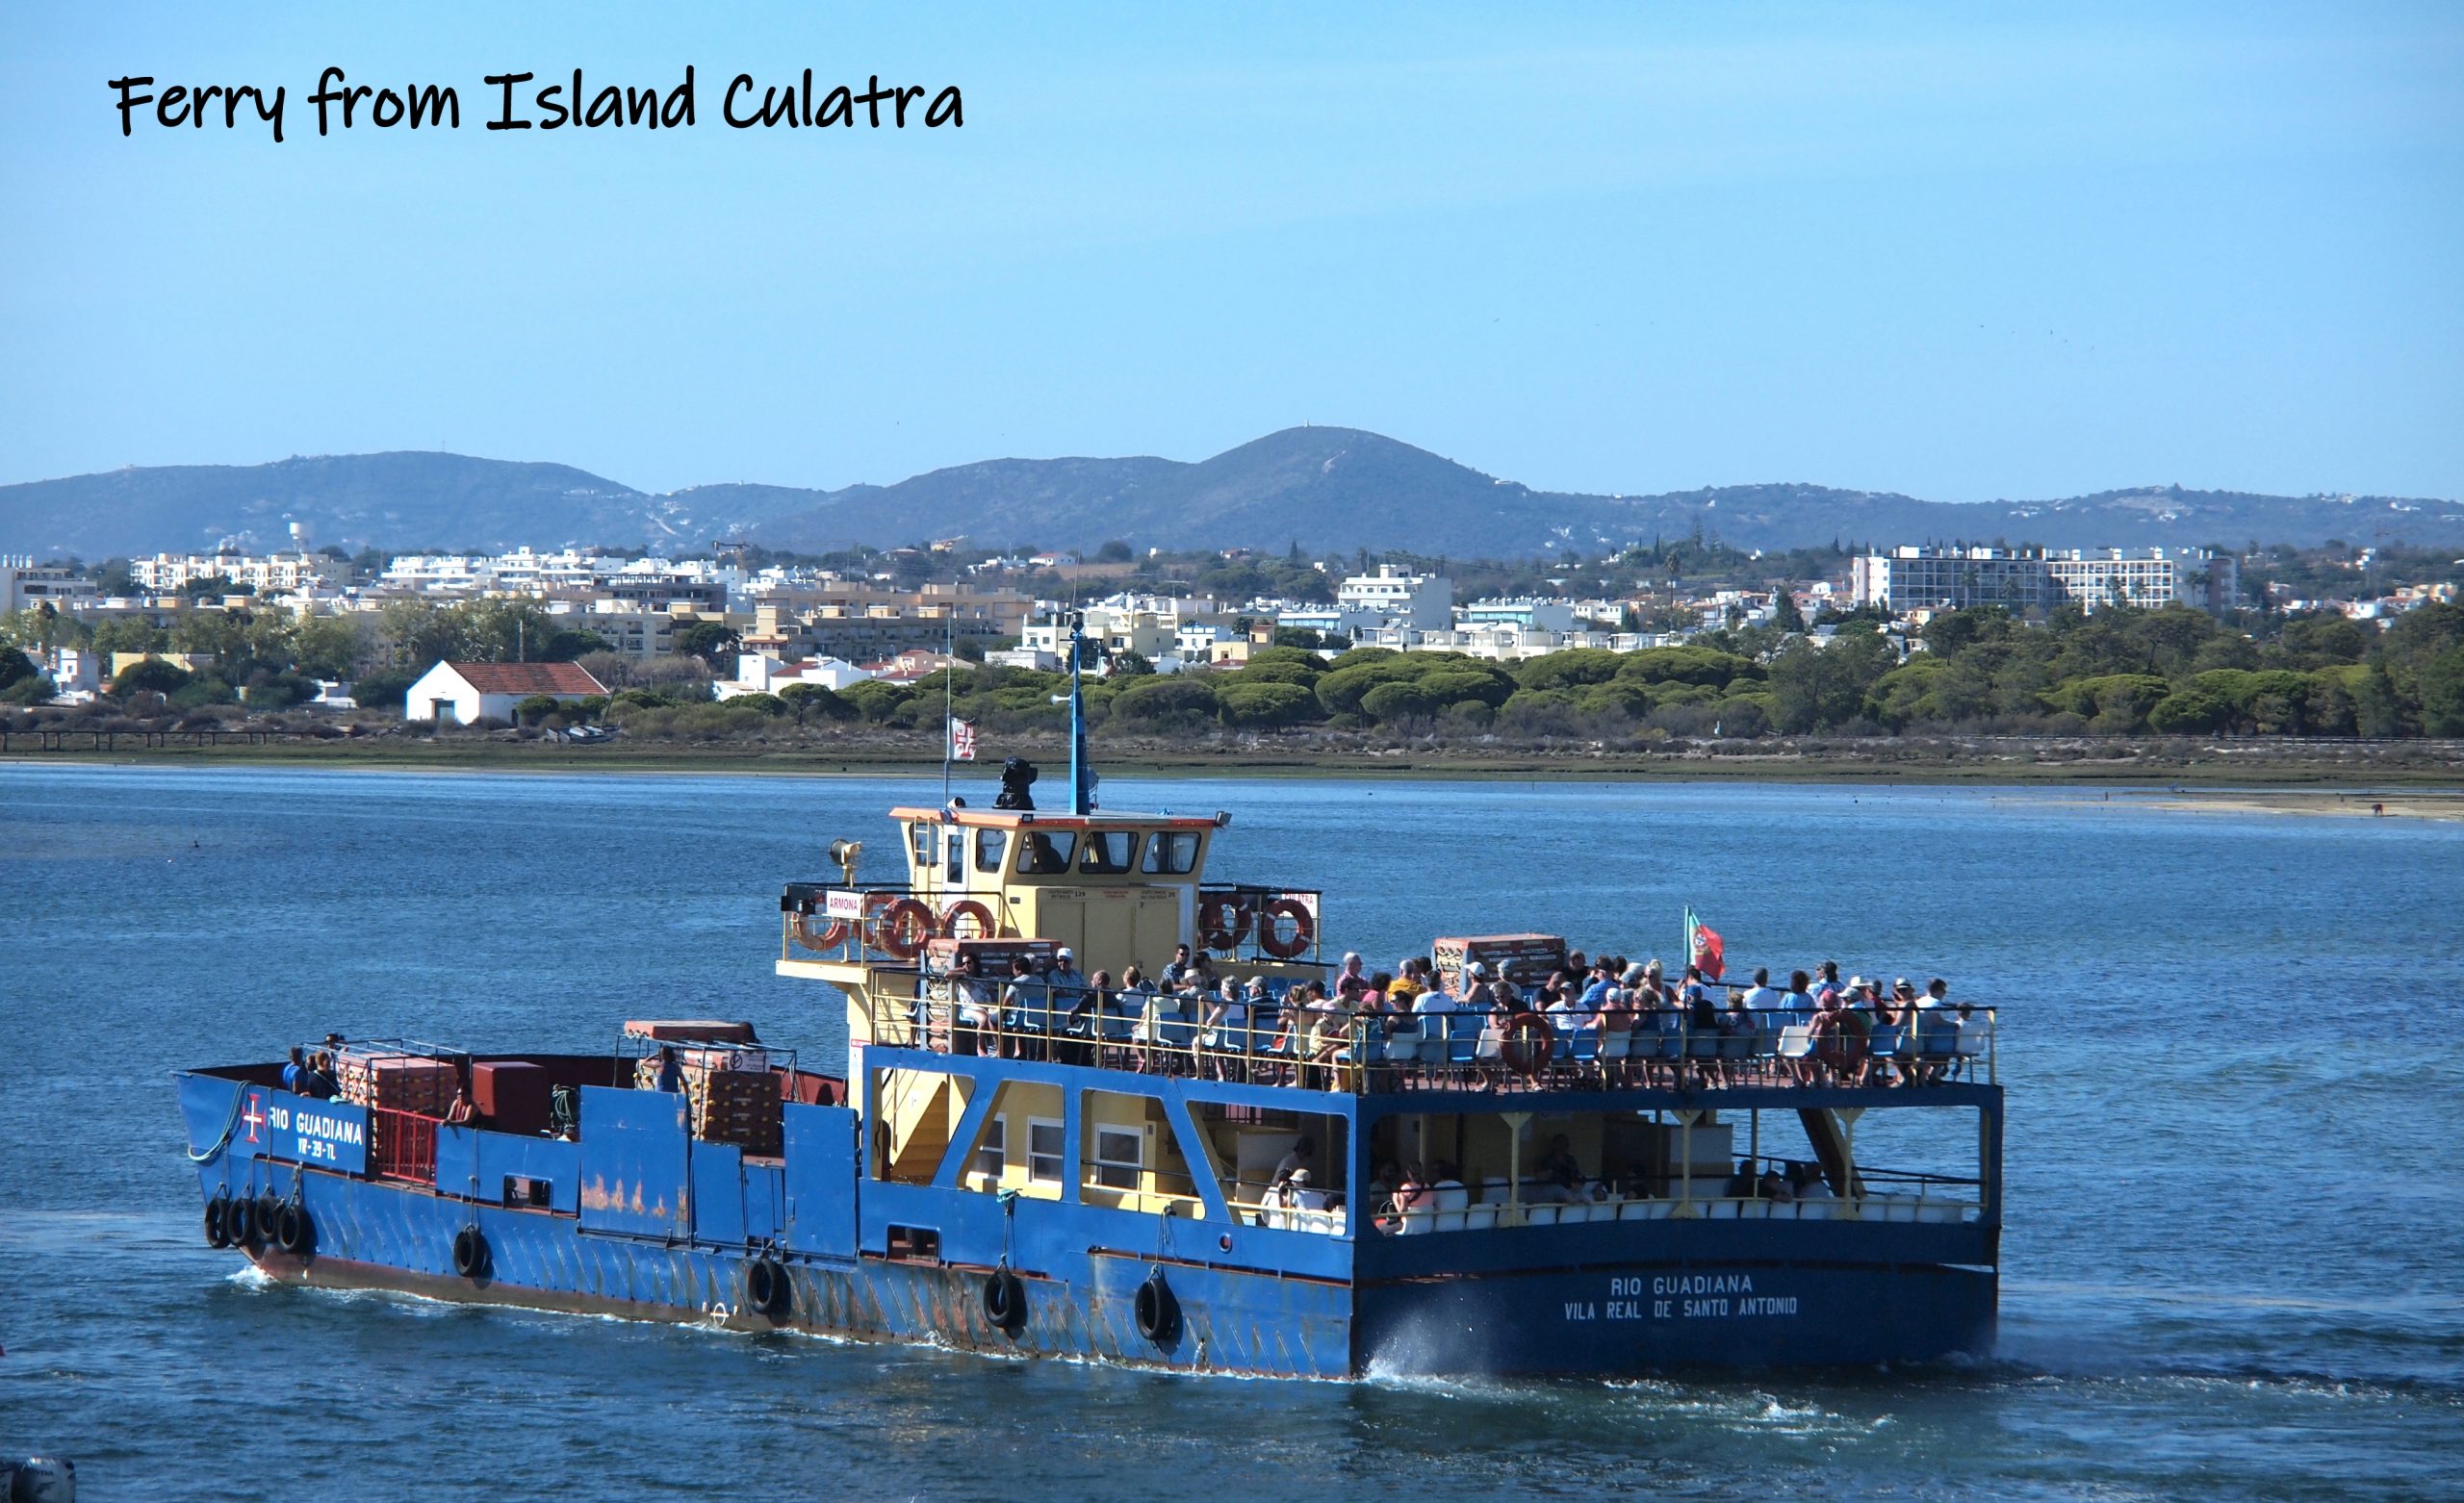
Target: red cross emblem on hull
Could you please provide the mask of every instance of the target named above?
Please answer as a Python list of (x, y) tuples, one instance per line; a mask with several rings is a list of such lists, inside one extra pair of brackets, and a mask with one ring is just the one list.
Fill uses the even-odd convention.
[(248, 1125), (248, 1140), (252, 1145), (259, 1141), (258, 1130), (267, 1120), (261, 1108), (256, 1091), (250, 1089), (246, 1096), (246, 1105), (241, 1119)]

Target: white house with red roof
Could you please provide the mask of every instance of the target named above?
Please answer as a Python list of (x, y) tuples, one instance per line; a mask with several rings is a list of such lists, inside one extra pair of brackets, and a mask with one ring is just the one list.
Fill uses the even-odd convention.
[(407, 690), (404, 714), (407, 721), (471, 725), (484, 718), (512, 722), (516, 707), (525, 700), (541, 695), (567, 702), (609, 693), (593, 675), (574, 663), (455, 663), (440, 661)]

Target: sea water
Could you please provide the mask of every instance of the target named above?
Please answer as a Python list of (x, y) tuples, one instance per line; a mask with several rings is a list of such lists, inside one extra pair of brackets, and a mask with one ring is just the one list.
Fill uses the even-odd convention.
[(774, 978), (780, 882), (830, 879), (829, 839), (862, 838), (865, 879), (900, 876), (887, 805), (935, 798), (922, 780), (16, 766), (0, 779), (0, 1449), (73, 1456), (90, 1497), (708, 1495), (1095, 1497), (1662, 1492), (1692, 1497), (2456, 1496), (2464, 1478), (2464, 824), (2157, 809), (2133, 799), (2012, 789), (1108, 778), (1115, 806), (1232, 816), (1211, 877), (1324, 890), (1329, 941), (1386, 964), (1441, 934), (1543, 930), (1594, 950), (1676, 957), (1687, 904), (1725, 934), (1732, 962), (1951, 979), (1955, 994), (2002, 1007), (1998, 1066), (2009, 1099), (2001, 1344), (1990, 1361), (1886, 1370), (1612, 1382), (1286, 1382), (1200, 1379), (275, 1286), (204, 1247), (168, 1071), (272, 1057), (322, 1033), (410, 1034), (477, 1048), (594, 1049), (629, 1015), (742, 1016), (833, 1062), (844, 1027), (820, 987)]

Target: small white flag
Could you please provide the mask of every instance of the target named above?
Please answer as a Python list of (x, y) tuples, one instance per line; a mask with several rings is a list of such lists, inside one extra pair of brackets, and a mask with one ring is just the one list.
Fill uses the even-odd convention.
[(948, 735), (949, 754), (952, 759), (971, 761), (976, 759), (976, 728), (971, 723), (953, 717), (948, 721)]

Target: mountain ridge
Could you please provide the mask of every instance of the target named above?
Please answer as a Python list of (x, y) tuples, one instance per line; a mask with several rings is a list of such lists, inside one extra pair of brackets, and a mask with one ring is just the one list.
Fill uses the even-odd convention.
[(1741, 548), (1777, 549), (1844, 541), (1879, 545), (1955, 540), (2069, 547), (2353, 543), (2464, 544), (2464, 500), (2357, 496), (2292, 497), (2145, 486), (2038, 500), (1938, 502), (1894, 494), (1784, 481), (1609, 496), (1536, 490), (1363, 429), (1305, 427), (1282, 429), (1194, 463), (1150, 456), (989, 459), (930, 471), (899, 481), (825, 490), (738, 481), (652, 494), (571, 466), (413, 450), (289, 458), (262, 465), (141, 467), (0, 486), (0, 552), (99, 557), (207, 550), (227, 537), (254, 550), (285, 546), (288, 522), (307, 522), (317, 544), (475, 549), (638, 545), (698, 550), (722, 538), (814, 552), (856, 544), (886, 547), (963, 534), (986, 546), (1088, 549), (1115, 538), (1138, 548), (1391, 548), (1457, 556), (1527, 556), (1567, 548), (1589, 552), (1703, 529)]

